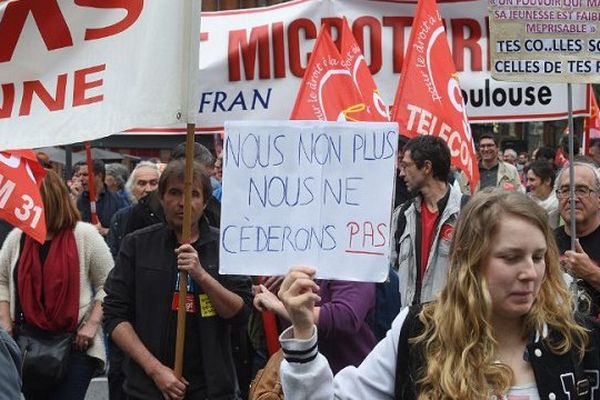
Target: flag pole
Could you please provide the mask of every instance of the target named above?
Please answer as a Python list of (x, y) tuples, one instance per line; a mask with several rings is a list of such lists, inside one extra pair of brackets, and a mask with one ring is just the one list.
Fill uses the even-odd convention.
[(97, 225), (99, 222), (97, 214), (96, 205), (96, 190), (94, 181), (94, 177), (93, 162), (91, 154), (91, 145), (90, 141), (85, 142), (86, 161), (88, 172), (88, 189), (90, 208), (90, 221), (93, 225)]
[[(568, 127), (569, 131), (568, 138), (569, 178), (570, 220), (570, 228), (571, 232), (570, 239), (570, 249), (575, 252), (576, 242), (575, 199), (575, 187), (574, 154), (574, 133), (572, 95), (572, 84), (567, 82), (568, 106)], [(574, 307), (577, 310), (579, 302), (578, 291), (578, 280), (574, 278), (570, 286), (573, 294)]]
[[(193, 175), (194, 143), (195, 124), (188, 122), (186, 132), (185, 165), (184, 188), (184, 204), (183, 215), (182, 238), (182, 244), (189, 244), (191, 237), (191, 199)], [(188, 275), (186, 271), (179, 271), (179, 296), (178, 303), (175, 360), (174, 372), (177, 377), (182, 377), (184, 348), (185, 342), (186, 306)]]
[[(193, 174), (195, 122), (197, 113), (196, 107), (198, 103), (199, 94), (198, 90), (199, 56), (200, 14), (201, 0), (186, 0), (186, 12), (184, 16), (184, 36), (187, 40), (184, 45), (182, 58), (183, 72), (183, 80), (182, 91), (184, 98), (184, 107), (185, 117), (187, 121), (186, 132), (185, 168), (184, 185), (184, 201), (182, 235), (181, 244), (189, 244), (191, 240), (191, 205)], [(187, 272), (179, 271), (179, 292), (175, 352), (174, 373), (178, 378), (182, 378), (185, 341), (186, 307), (188, 276)]]
[(572, 84), (567, 82), (568, 100), (568, 131), (569, 129), (568, 142), (569, 175), (570, 181), (569, 189), (570, 207), (570, 212), (571, 246), (571, 250), (575, 251), (576, 232), (575, 209), (575, 176), (573, 161), (574, 163), (574, 132), (572, 96)]

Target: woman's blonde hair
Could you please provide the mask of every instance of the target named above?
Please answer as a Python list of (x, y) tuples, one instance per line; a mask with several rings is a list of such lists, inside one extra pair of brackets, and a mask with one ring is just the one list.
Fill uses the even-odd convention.
[(56, 233), (65, 228), (74, 228), (77, 222), (81, 219), (80, 214), (70, 196), (66, 186), (57, 173), (52, 170), (46, 169), (46, 175), (42, 181), (40, 192), (44, 208), (47, 232)]
[(492, 310), (491, 298), (485, 281), (480, 271), (482, 263), (488, 255), (501, 221), (508, 216), (520, 217), (535, 226), (544, 234), (547, 245), (545, 257), (546, 270), (536, 299), (531, 309), (524, 317), (522, 333), (524, 338), (535, 332), (542, 332), (545, 322), (550, 329), (561, 332), (561, 339), (548, 344), (556, 354), (564, 354), (574, 346), (582, 357), (587, 338), (587, 331), (575, 322), (572, 312), (571, 296), (564, 283), (559, 262), (559, 253), (544, 210), (523, 194), (493, 189), (487, 189), (474, 196), (464, 208), (457, 223), (451, 248), (449, 273), (446, 285), (435, 302), (425, 305), (419, 317), (425, 328), (423, 334), (409, 341), (423, 345), (425, 364), (419, 371), (418, 390), (418, 400), (449, 399), (489, 399), (491, 395), (507, 393), (513, 378), (511, 368), (497, 361), (496, 340), (493, 328), (490, 323)]

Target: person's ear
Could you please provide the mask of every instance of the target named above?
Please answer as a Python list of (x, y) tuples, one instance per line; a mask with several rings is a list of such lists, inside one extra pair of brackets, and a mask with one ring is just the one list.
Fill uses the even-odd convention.
[(424, 173), (432, 173), (433, 168), (430, 160), (425, 160), (422, 168)]

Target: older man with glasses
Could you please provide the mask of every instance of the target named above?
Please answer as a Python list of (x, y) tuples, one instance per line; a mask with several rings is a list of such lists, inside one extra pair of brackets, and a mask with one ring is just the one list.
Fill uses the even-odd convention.
[(574, 234), (577, 239), (575, 251), (571, 251), (571, 233), (570, 196), (570, 179), (568, 167), (563, 168), (559, 173), (555, 183), (556, 194), (559, 202), (559, 209), (562, 219), (566, 222), (563, 226), (556, 229), (555, 233), (563, 264), (567, 270), (578, 282), (579, 293), (578, 298), (579, 310), (597, 318), (600, 308), (600, 174), (593, 164), (582, 162), (574, 162), (575, 214), (576, 230)]

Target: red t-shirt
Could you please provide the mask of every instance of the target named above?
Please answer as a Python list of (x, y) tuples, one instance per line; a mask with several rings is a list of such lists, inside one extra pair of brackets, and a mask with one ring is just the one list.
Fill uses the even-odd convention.
[(421, 224), (421, 246), (420, 253), (421, 251), (420, 264), (420, 275), (421, 279), (418, 285), (421, 285), (428, 262), (429, 256), (439, 212), (437, 211), (434, 212), (430, 211), (425, 202), (422, 203)]

